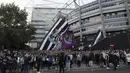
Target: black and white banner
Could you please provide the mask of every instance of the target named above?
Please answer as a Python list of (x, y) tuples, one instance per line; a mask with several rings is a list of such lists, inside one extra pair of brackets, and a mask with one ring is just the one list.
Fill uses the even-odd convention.
[(99, 39), (101, 39), (103, 35), (102, 31), (100, 30), (98, 30), (98, 31), (95, 38), (93, 43), (92, 46), (96, 45), (99, 41)]
[[(43, 41), (41, 47), (40, 45), (40, 50), (51, 50), (55, 48), (58, 44), (54, 43), (54, 41), (49, 41), (51, 40), (55, 40), (55, 39), (53, 36), (51, 39), (51, 35), (52, 36), (56, 33), (59, 33), (63, 31), (63, 29), (66, 29), (67, 27), (66, 28), (67, 24), (67, 20), (66, 22), (65, 18), (59, 18), (57, 21), (52, 27), (48, 33)], [(57, 32), (55, 32), (55, 31), (56, 31)], [(57, 41), (57, 43), (58, 43), (58, 42)]]

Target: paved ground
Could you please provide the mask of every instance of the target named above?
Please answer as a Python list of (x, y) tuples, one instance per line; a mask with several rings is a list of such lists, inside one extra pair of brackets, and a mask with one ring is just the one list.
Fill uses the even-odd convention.
[[(80, 66), (82, 67), (73, 66), (73, 68), (71, 68), (71, 71), (65, 71), (65, 73), (130, 73), (130, 68), (128, 68), (124, 65), (120, 65), (118, 70), (113, 71), (115, 70), (112, 70), (112, 66), (111, 65), (111, 69), (107, 70), (106, 68), (100, 68), (99, 66), (95, 65), (93, 67), (94, 70), (92, 72), (90, 68), (85, 66), (85, 65)], [(42, 68), (41, 73), (58, 73), (60, 72), (56, 69), (46, 70), (48, 69), (43, 69)], [(29, 73), (37, 73), (37, 71), (35, 70), (30, 70)], [(21, 73), (19, 72), (14, 72), (17, 73)], [(7, 73), (9, 73), (8, 71)]]
[[(83, 64), (83, 65), (80, 66), (82, 67), (73, 66), (73, 68), (71, 68), (71, 71), (83, 71), (86, 70), (84, 71), (89, 70), (91, 69), (89, 67), (85, 67), (87, 66)], [(97, 70), (105, 69), (106, 68), (101, 68), (98, 66), (94, 64), (93, 67), (96, 71)], [(46, 70), (48, 69), (44, 69), (41, 71), (45, 72), (56, 71), (56, 69)], [(120, 68), (125, 67), (127, 66), (124, 65), (120, 65)], [(114, 65), (110, 64), (111, 67), (114, 67), (112, 66)]]
[(117, 70), (111, 70), (113, 69), (107, 70), (106, 69), (100, 70), (88, 71), (78, 71), (66, 72), (67, 73), (130, 73), (130, 68), (121, 68)]
[[(108, 69), (110, 70), (102, 69), (95, 69), (94, 71), (88, 70), (84, 70), (72, 71), (67, 71), (64, 73), (130, 73), (130, 68), (121, 68), (117, 70)], [(55, 71), (51, 71), (53, 72), (41, 72), (44, 73), (59, 73)]]
[[(86, 73), (87, 72), (87, 73), (113, 73), (114, 72), (114, 73), (118, 73), (118, 71), (121, 71), (119, 73), (128, 73), (128, 72), (130, 73), (129, 71), (130, 71), (130, 68), (126, 68), (126, 66), (125, 65), (122, 65), (120, 66), (119, 70), (115, 71), (112, 70), (112, 68), (110, 70), (106, 70), (106, 68), (100, 68), (99, 66), (96, 65), (94, 65), (94, 71), (91, 71), (91, 69), (89, 67), (86, 67), (85, 65), (82, 65), (81, 67), (73, 66), (73, 68), (71, 68), (71, 71), (67, 71), (65, 73)], [(41, 70), (41, 73), (58, 73), (59, 71), (55, 69), (51, 69), (51, 70), (43, 69), (43, 70)], [(33, 71), (31, 71), (29, 73), (38, 73), (36, 71), (33, 70)], [(111, 66), (112, 67), (112, 66)], [(125, 72), (126, 71), (126, 72)]]
[[(77, 65), (73, 66), (73, 68), (71, 68), (71, 71), (74, 71), (77, 70), (75, 71), (80, 70), (85, 70), (90, 68), (85, 66), (87, 65), (85, 65), (84, 64), (80, 67), (75, 66)], [(95, 69), (99, 69), (99, 66), (98, 66), (94, 64), (93, 68)], [(47, 72), (49, 71), (46, 69), (44, 69), (41, 71)], [(50, 71), (56, 71), (56, 69), (50, 69), (52, 70), (48, 70)]]

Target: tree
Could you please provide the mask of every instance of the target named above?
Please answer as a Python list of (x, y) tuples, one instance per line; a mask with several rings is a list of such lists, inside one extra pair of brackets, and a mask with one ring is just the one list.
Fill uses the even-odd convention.
[(35, 34), (35, 30), (37, 29), (33, 28), (35, 27), (27, 23), (27, 17), (28, 15), (25, 9), (21, 10), (20, 9), (20, 8), (13, 3), (11, 4), (1, 4), (0, 7), (0, 45), (4, 45), (7, 48), (21, 48), (29, 41), (35, 38), (31, 35)]

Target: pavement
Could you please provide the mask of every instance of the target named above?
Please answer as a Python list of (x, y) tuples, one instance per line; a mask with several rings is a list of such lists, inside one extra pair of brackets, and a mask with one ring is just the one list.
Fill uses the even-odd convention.
[[(94, 64), (93, 66), (93, 70), (92, 72), (90, 67), (86, 67), (83, 63), (83, 65), (80, 66), (82, 67), (79, 67), (75, 66), (77, 65), (73, 66), (73, 69), (72, 67), (70, 71), (65, 70), (65, 73), (130, 73), (130, 68), (127, 68), (126, 65), (120, 65), (118, 69), (119, 70), (113, 70), (113, 66), (114, 65), (110, 64), (110, 69), (109, 70), (105, 68), (101, 68), (98, 66)], [(57, 69), (52, 69), (48, 70), (47, 68), (45, 69), (40, 70), (40, 73), (59, 73), (59, 70)], [(29, 73), (39, 73), (35, 70), (30, 70)], [(19, 72), (14, 72), (17, 73), (21, 73)], [(8, 71), (7, 73), (9, 73)]]
[[(72, 67), (70, 71), (83, 71), (90, 70), (90, 67), (86, 67), (83, 63), (83, 65), (80, 66), (82, 67), (77, 67), (75, 64), (73, 67), (73, 69)], [(46, 67), (45, 69), (41, 69), (40, 72), (45, 73), (50, 73), (55, 72), (53, 73), (58, 73), (59, 69), (58, 71), (58, 67), (57, 69), (52, 69), (48, 70)], [(99, 69), (99, 66), (95, 65), (94, 64), (93, 69), (97, 69), (95, 70)], [(36, 73), (36, 70), (32, 70), (32, 71), (29, 72), (31, 73)], [(66, 68), (65, 71), (67, 71)], [(101, 69), (101, 68), (100, 67), (100, 69)]]
[[(81, 67), (73, 66), (73, 68), (72, 67), (70, 71), (65, 70), (65, 73), (85, 73), (85, 72), (88, 72), (88, 73), (112, 73), (114, 71), (112, 70), (112, 65), (110, 70), (107, 70), (106, 68), (101, 68), (98, 66), (94, 64), (93, 69), (94, 71), (91, 71), (90, 67), (86, 67), (84, 64), (83, 65), (81, 65)], [(41, 73), (58, 73), (59, 71), (57, 69), (50, 69), (51, 70), (43, 69), (40, 71)], [(121, 70), (121, 71), (125, 71), (125, 70), (129, 72), (130, 71), (130, 68), (129, 69), (127, 69), (125, 65), (120, 65), (119, 70), (116, 71), (120, 71)], [(36, 70), (30, 71), (30, 73), (37, 73)], [(123, 73), (127, 73), (127, 72), (123, 72)], [(119, 73), (121, 73), (121, 72), (119, 72)], [(98, 72), (98, 71), (100, 71)], [(128, 70), (129, 70), (129, 71)], [(105, 72), (106, 71), (106, 72)], [(110, 72), (109, 72), (110, 71)], [(112, 71), (112, 72), (111, 71)], [(115, 73), (115, 72), (114, 72)], [(118, 73), (118, 72), (117, 72)]]
[[(74, 71), (85, 70), (89, 69), (91, 67), (86, 67), (83, 63), (83, 65), (80, 66), (82, 67), (77, 67), (75, 64), (71, 69), (71, 71)], [(45, 69), (41, 70), (44, 72), (53, 71), (57, 71), (57, 69), (53, 69), (47, 70), (49, 69)], [(94, 64), (93, 68), (96, 69), (98, 69), (100, 67)]]
[[(89, 70), (84, 70), (76, 71), (72, 70), (74, 71), (67, 71), (64, 73), (130, 73), (130, 68), (129, 68), (123, 67), (125, 68), (119, 68), (118, 70), (108, 69), (110, 70), (104, 69), (94, 69), (93, 71)], [(60, 73), (57, 71), (51, 71), (49, 72), (40, 72), (43, 73)]]
[[(64, 72), (67, 73), (130, 73), (130, 68), (121, 68), (117, 70), (111, 70), (113, 69), (107, 70), (106, 69), (100, 70), (88, 71), (76, 71)], [(52, 72), (51, 71), (51, 73), (52, 73)]]

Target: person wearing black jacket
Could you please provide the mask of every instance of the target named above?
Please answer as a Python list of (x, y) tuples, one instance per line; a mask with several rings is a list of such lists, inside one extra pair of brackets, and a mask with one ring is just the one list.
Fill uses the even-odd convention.
[(2, 57), (0, 55), (0, 73), (1, 73), (2, 61)]
[(29, 60), (28, 55), (25, 55), (24, 60), (23, 70), (22, 73), (28, 73), (29, 71)]
[(117, 70), (117, 68), (118, 60), (119, 60), (117, 55), (113, 53), (111, 56), (112, 58), (112, 62), (114, 66), (113, 70)]
[(40, 70), (41, 58), (42, 57), (38, 55), (36, 58), (37, 68), (37, 72), (41, 71)]
[(64, 53), (60, 53), (58, 56), (58, 60), (59, 70), (60, 68), (59, 73), (61, 73), (63, 70), (63, 73), (64, 73), (65, 61), (65, 57)]
[(1, 73), (6, 73), (7, 66), (6, 62), (7, 64), (7, 60), (5, 59), (4, 58), (1, 64)]
[(86, 55), (84, 55), (84, 58), (83, 58), (85, 62), (86, 67), (90, 66), (89, 65), (89, 57)]
[(95, 57), (93, 52), (90, 52), (89, 55), (89, 64), (91, 71), (93, 71), (93, 67), (94, 57)]

